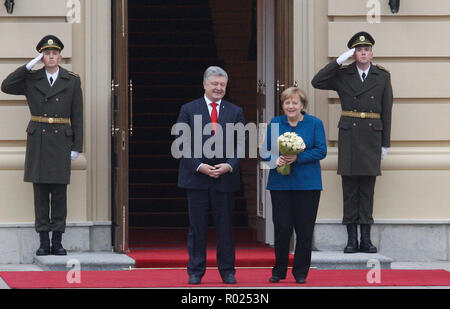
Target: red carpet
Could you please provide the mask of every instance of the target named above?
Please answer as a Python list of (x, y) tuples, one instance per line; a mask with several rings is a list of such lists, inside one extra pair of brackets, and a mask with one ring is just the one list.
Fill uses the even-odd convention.
[[(172, 269), (156, 270), (110, 271), (82, 271), (80, 277), (80, 283), (69, 284), (66, 279), (67, 272), (55, 271), (43, 272), (39, 271), (27, 272), (0, 272), (0, 277), (12, 288), (30, 289), (35, 288), (146, 288), (193, 287), (187, 284), (187, 275), (185, 269), (176, 270)], [(376, 284), (368, 283), (366, 279), (368, 270), (311, 270), (306, 283), (302, 285), (296, 284), (290, 273), (287, 279), (273, 285), (267, 281), (271, 273), (271, 269), (238, 269), (236, 275), (238, 283), (232, 287), (345, 287), (410, 286), (450, 286), (450, 272), (442, 270), (382, 270), (380, 278), (381, 282)], [(216, 269), (208, 269), (199, 287), (216, 287), (231, 286), (223, 284)]]
[[(130, 250), (132, 251), (126, 255), (128, 255), (136, 261), (136, 268), (162, 268), (187, 267), (188, 261), (188, 253), (186, 248), (176, 249), (169, 248), (165, 249)], [(236, 248), (236, 258), (235, 267), (273, 267), (275, 258), (273, 248), (266, 246), (257, 248)], [(207, 267), (216, 267), (217, 265), (215, 249), (207, 249)], [(292, 266), (293, 255), (290, 255), (290, 263)]]
[[(186, 244), (187, 240), (187, 229), (154, 229), (150, 230), (146, 229), (136, 229), (130, 231), (130, 247), (132, 248), (127, 255), (136, 260), (136, 268), (164, 268), (187, 267), (188, 261), (188, 254)], [(272, 267), (274, 264), (274, 249), (267, 245), (256, 242), (254, 232), (248, 228), (235, 228), (234, 233), (236, 241), (236, 267)], [(209, 229), (208, 234), (207, 267), (217, 267), (216, 254), (216, 235), (214, 229)], [(290, 262), (292, 266), (293, 255), (290, 255)]]

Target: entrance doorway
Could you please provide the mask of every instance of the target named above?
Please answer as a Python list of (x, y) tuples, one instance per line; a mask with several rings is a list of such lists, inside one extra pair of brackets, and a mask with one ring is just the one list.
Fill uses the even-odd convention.
[[(159, 1), (122, 0), (122, 7), (119, 3), (113, 12), (115, 28), (113, 32), (115, 44), (122, 47), (118, 56), (113, 56), (115, 65), (120, 62), (124, 70), (114, 70), (114, 76), (126, 74), (122, 79), (127, 85), (121, 96), (117, 88), (113, 111), (114, 122), (123, 119), (124, 124), (113, 125), (112, 131), (116, 130), (113, 140), (115, 156), (113, 171), (115, 188), (113, 199), (113, 243), (116, 251), (125, 251), (133, 247), (145, 247), (146, 243), (160, 240), (161, 235), (174, 234), (187, 229), (189, 225), (185, 192), (177, 187), (178, 160), (172, 158), (170, 148), (173, 138), (170, 134), (171, 128), (176, 121), (181, 105), (202, 96), (204, 92), (202, 86), (203, 72), (210, 65), (222, 66), (230, 76), (226, 99), (243, 108), (246, 122), (257, 122), (258, 110), (261, 106), (257, 93), (258, 68), (257, 63), (257, 17), (260, 3), (276, 1), (244, 0), (219, 1), (215, 0), (183, 0)], [(257, 159), (244, 159), (241, 164), (242, 190), (237, 194), (233, 222), (235, 228), (256, 235), (259, 216), (263, 213), (257, 203), (259, 171)], [(273, 102), (263, 107), (274, 110), (273, 97), (265, 99)], [(120, 136), (125, 130), (121, 130), (121, 125), (126, 126), (126, 136)], [(275, 14), (267, 9), (264, 14)]]

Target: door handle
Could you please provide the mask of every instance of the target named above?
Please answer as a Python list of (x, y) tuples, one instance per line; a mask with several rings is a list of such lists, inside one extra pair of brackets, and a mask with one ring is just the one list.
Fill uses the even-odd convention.
[(280, 84), (280, 81), (278, 80), (277, 79), (276, 86), (277, 93), (280, 93), (281, 86), (282, 87), (284, 88), (285, 86), (284, 84)]
[(116, 99), (115, 90), (118, 86), (119, 88), (119, 84), (115, 84), (115, 82), (113, 79), (111, 82), (111, 135), (114, 136), (120, 129), (115, 127), (115, 115)]
[(129, 85), (129, 135), (132, 136), (133, 134), (133, 99), (134, 94), (133, 93), (133, 82), (130, 78)]

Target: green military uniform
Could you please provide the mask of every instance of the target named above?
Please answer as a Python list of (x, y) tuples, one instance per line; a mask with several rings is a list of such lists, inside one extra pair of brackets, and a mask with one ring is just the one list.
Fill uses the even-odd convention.
[[(339, 130), (338, 151), (338, 174), (345, 176), (376, 176), (381, 175), (380, 165), (381, 155), (381, 147), (390, 147), (391, 114), (393, 99), (390, 75), (384, 68), (372, 64), (367, 77), (363, 83), (358, 73), (355, 62), (347, 66), (339, 66), (334, 60), (318, 72), (312, 81), (314, 87), (320, 89), (335, 90), (339, 95), (342, 111), (356, 112), (354, 116), (341, 116), (338, 125)], [(367, 118), (377, 113), (381, 119)], [(362, 112), (366, 113), (366, 119), (363, 115), (355, 116)]]
[(51, 88), (46, 76), (45, 68), (35, 71), (28, 71), (25, 66), (21, 66), (4, 80), (2, 86), (2, 91), (10, 94), (25, 95), (32, 116), (47, 118), (51, 122), (52, 118), (63, 119), (70, 119), (70, 123), (57, 123), (41, 122), (30, 120), (26, 130), (27, 134), (27, 142), (24, 181), (36, 183), (70, 184), (71, 161), (70, 156), (71, 150), (82, 152), (82, 95), (79, 77), (61, 67), (59, 69), (59, 75)]
[[(390, 146), (391, 124), (391, 117), (393, 101), (393, 93), (391, 83), (390, 73), (383, 67), (372, 64), (366, 78), (362, 81), (355, 62), (347, 66), (342, 66), (335, 61), (327, 65), (316, 74), (311, 82), (314, 88), (336, 91), (339, 95), (342, 111), (338, 126), (339, 130), (338, 145), (338, 174), (342, 176), (344, 208), (343, 224), (354, 224), (369, 225), (373, 223), (372, 213), (373, 209), (373, 199), (376, 176), (381, 175), (381, 148)], [(367, 32), (359, 32), (352, 37), (348, 43), (349, 49), (361, 46), (373, 46), (375, 41)]]
[[(79, 76), (61, 67), (55, 81), (50, 85), (45, 68), (29, 72), (25, 65), (20, 67), (8, 76), (3, 82), (1, 86), (2, 91), (9, 94), (22, 95), (26, 97), (31, 115), (31, 119), (26, 129), (27, 135), (27, 141), (24, 174), (24, 181), (33, 183), (35, 196), (36, 232), (58, 231), (64, 233), (67, 208), (66, 201), (66, 186), (70, 183), (71, 165), (71, 151), (82, 152), (83, 126), (83, 103), (81, 85)], [(36, 48), (38, 52), (48, 48), (62, 50), (63, 44), (59, 39), (53, 36), (46, 36), (41, 40)], [(50, 194), (51, 198), (52, 217), (49, 219), (49, 210)]]

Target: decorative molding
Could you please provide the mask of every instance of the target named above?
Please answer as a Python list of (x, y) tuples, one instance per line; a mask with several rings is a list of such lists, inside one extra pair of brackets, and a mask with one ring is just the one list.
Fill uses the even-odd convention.
[[(383, 225), (450, 225), (450, 219), (374, 219), (374, 224)], [(315, 224), (337, 224), (342, 225), (342, 219), (317, 219)]]
[[(111, 221), (75, 221), (73, 222), (67, 222), (66, 225), (68, 227), (86, 227), (105, 226), (110, 226), (112, 225)], [(10, 223), (0, 223), (0, 229), (3, 228), (34, 228), (36, 223), (32, 222), (22, 222), (14, 223), (16, 222), (12, 222)]]
[[(390, 147), (387, 156), (382, 162), (381, 166), (382, 170), (433, 170), (446, 171), (450, 170), (450, 147), (429, 147), (425, 148), (421, 147)], [(337, 170), (338, 151), (338, 147), (328, 147), (327, 157), (321, 161), (322, 170)]]

